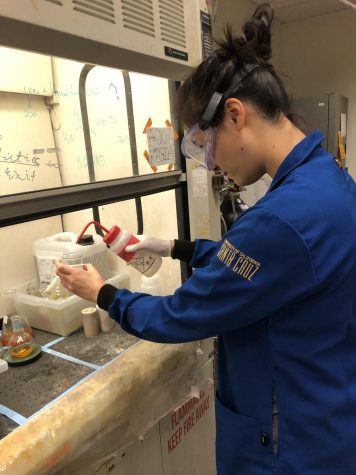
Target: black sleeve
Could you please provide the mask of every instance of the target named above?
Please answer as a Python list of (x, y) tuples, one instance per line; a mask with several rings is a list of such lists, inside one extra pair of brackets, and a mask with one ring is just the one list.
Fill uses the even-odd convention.
[(118, 289), (110, 284), (104, 284), (101, 288), (98, 295), (97, 300), (97, 305), (102, 309), (106, 311), (108, 311), (108, 307), (110, 306), (114, 299), (116, 293)]
[(195, 241), (178, 240), (174, 240), (174, 246), (172, 252), (172, 256), (170, 256), (174, 259), (177, 259), (183, 261), (189, 262), (192, 258), (195, 248)]

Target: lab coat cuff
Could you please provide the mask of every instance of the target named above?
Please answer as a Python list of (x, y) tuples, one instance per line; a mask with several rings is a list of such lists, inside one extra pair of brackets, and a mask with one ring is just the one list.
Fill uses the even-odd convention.
[(108, 309), (115, 297), (115, 295), (118, 290), (118, 289), (110, 284), (106, 284), (101, 287), (101, 288), (98, 295), (97, 301), (97, 305), (102, 309), (106, 311), (108, 311)]
[(195, 242), (188, 241), (175, 239), (174, 242), (174, 246), (172, 250), (172, 258), (175, 259), (188, 262), (190, 261), (193, 255), (195, 247)]

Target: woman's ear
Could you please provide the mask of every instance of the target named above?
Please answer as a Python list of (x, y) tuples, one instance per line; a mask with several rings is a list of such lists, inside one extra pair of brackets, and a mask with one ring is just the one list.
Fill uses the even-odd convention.
[(246, 116), (246, 112), (243, 103), (239, 100), (235, 98), (228, 98), (225, 102), (224, 108), (225, 110), (225, 119), (229, 123), (235, 127), (240, 131), (245, 124)]

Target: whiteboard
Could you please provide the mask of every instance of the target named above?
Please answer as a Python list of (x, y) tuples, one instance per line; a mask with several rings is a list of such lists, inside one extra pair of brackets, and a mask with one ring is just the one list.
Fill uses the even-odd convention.
[(51, 188), (61, 186), (60, 173), (57, 158), (57, 152), (54, 141), (49, 113), (44, 102), (44, 98), (39, 96), (13, 94), (0, 92), (0, 195), (5, 195)]

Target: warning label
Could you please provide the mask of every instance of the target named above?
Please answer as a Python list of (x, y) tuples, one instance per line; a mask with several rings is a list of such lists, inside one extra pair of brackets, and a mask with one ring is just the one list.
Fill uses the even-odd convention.
[(172, 432), (167, 441), (167, 448), (168, 454), (171, 454), (174, 449), (178, 446), (183, 439), (199, 421), (207, 411), (209, 408), (209, 396), (204, 391), (200, 391), (200, 398), (192, 398), (177, 409), (171, 414), (171, 424)]

